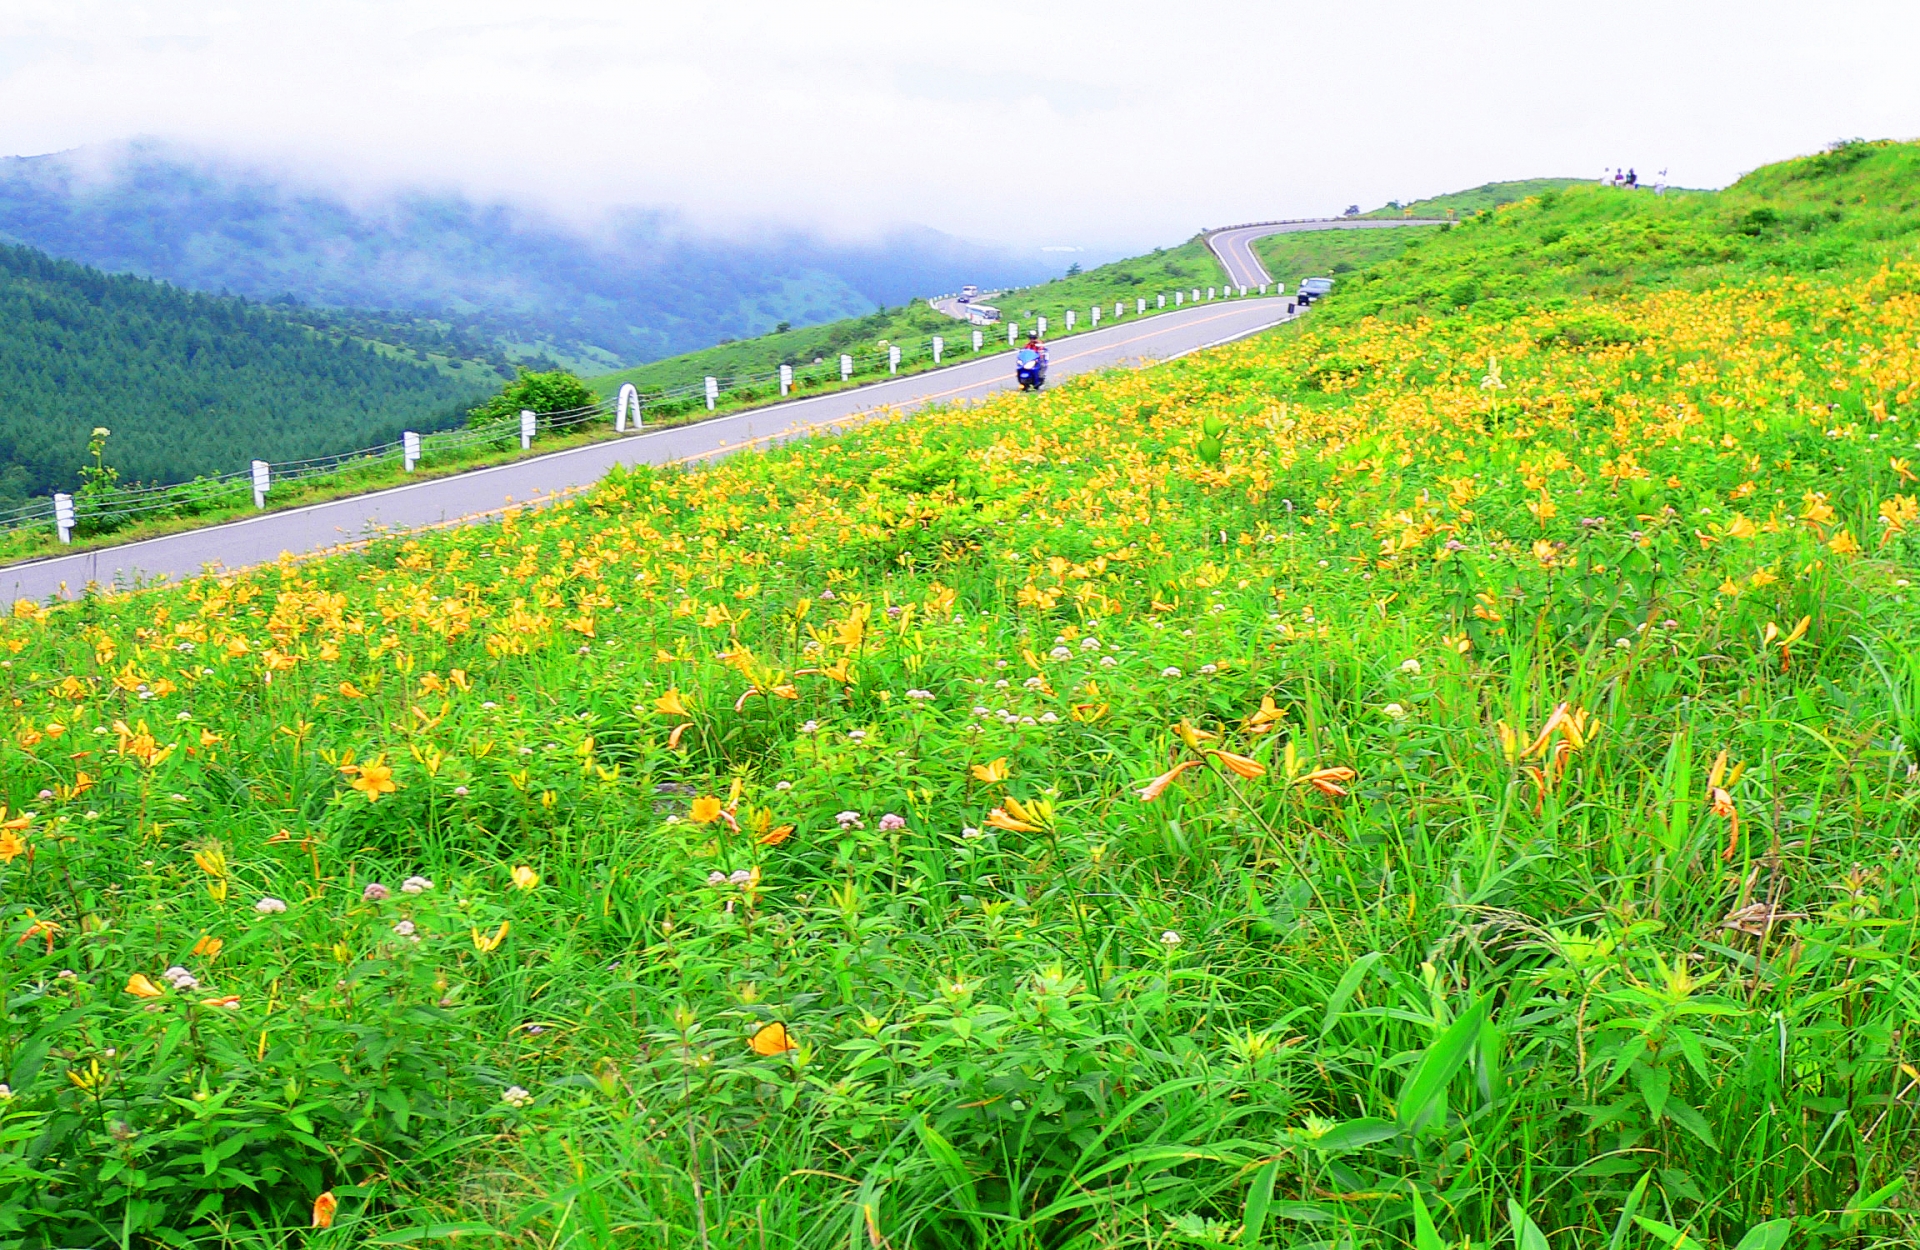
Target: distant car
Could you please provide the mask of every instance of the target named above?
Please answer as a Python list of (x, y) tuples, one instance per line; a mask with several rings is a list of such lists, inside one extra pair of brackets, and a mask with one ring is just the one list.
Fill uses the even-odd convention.
[(958, 302), (963, 304), (969, 303), (979, 295), (979, 287), (970, 284), (961, 287), (958, 297)]
[(1310, 303), (1314, 300), (1331, 292), (1335, 284), (1333, 279), (1316, 277), (1302, 279), (1298, 285), (1296, 298), (1303, 303)]

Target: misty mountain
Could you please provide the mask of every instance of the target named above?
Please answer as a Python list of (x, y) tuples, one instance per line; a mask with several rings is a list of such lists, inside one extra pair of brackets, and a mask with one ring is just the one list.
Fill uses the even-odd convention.
[(440, 320), (513, 359), (548, 357), (591, 370), (638, 363), (773, 329), (780, 322), (804, 325), (857, 315), (971, 282), (1000, 286), (1040, 280), (1058, 267), (1036, 256), (973, 244), (926, 228), (902, 229), (865, 244), (838, 244), (790, 230), (729, 239), (700, 234), (690, 222), (665, 212), (626, 211), (592, 237), (528, 209), (453, 195), (400, 192), (370, 206), (258, 171), (226, 166), (151, 142), (0, 160), (0, 238), (102, 269), (160, 279), (191, 290), (230, 293), (260, 301)]

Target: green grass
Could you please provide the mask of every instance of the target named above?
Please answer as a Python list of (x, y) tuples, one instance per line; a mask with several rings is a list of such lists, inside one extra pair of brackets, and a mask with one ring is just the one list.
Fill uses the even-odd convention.
[(1562, 191), (1578, 186), (1597, 186), (1597, 180), (1572, 178), (1536, 178), (1487, 183), (1478, 187), (1412, 201), (1405, 204), (1391, 204), (1360, 215), (1365, 217), (1378, 218), (1467, 216), (1552, 191)]
[(1302, 277), (1331, 276), (1338, 280), (1355, 271), (1398, 257), (1403, 250), (1431, 228), (1423, 227), (1385, 229), (1333, 230), (1272, 235), (1256, 241), (1251, 247), (1269, 273), (1292, 290)]
[[(1911, 1170), (1920, 1152), (1920, 714), (1920, 265), (1904, 227), (1920, 149), (1895, 145), (1794, 163), (1681, 211), (1561, 197), (1498, 211), (1363, 273), (1377, 316), (1338, 295), (1308, 320), (1210, 352), (689, 470), (616, 473), (590, 494), (488, 525), (376, 543), (362, 553), (0, 619), (0, 803), (0, 1223), (21, 1245), (358, 1245), (963, 1250), (1316, 1247), (1892, 1250), (1920, 1238)], [(1537, 241), (1552, 217), (1639, 261), (1632, 283), (1586, 294)], [(1435, 251), (1519, 280), (1507, 302), (1423, 303)], [(1690, 264), (1650, 253), (1649, 234), (1686, 246)], [(320, 1195), (339, 1204), (331, 1232), (310, 1229)]]

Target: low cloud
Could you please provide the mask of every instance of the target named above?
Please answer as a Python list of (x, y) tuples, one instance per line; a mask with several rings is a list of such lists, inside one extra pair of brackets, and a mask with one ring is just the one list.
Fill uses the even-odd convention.
[(1519, 3), (1327, 5), (1292, 3), (903, 5), (873, 3), (618, 6), (583, 0), (400, 0), (246, 5), (190, 0), (140, 7), (113, 0), (13, 0), (0, 56), (0, 152), (31, 154), (154, 135), (365, 199), (402, 185), (523, 203), (589, 226), (620, 206), (670, 207), (712, 231), (790, 225), (856, 235), (911, 221), (967, 238), (1106, 249), (1169, 242), (1211, 223), (1327, 213), (1512, 177), (1598, 174), (1603, 166), (1633, 165), (1689, 186), (1725, 184), (1747, 168), (1843, 137), (1920, 133), (1920, 108), (1903, 61), (1920, 39), (1920, 8), (1886, 3), (1687, 5), (1639, 0), (1579, 10)]

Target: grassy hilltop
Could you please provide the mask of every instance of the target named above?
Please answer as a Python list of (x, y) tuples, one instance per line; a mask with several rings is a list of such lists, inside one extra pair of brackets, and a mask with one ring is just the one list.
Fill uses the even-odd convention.
[(1350, 280), (1306, 322), (1148, 371), (1120, 372), (687, 472), (618, 474), (589, 496), (491, 525), (52, 611), (21, 603), (0, 626), (0, 686), (11, 700), (1, 798), (0, 1230), (16, 1244), (916, 1247), (1882, 1247), (1920, 1237), (1910, 1170), (1920, 1153), (1916, 833), (1920, 788), (1920, 488), (1920, 259), (1911, 251), (1920, 149), (1867, 144), (1763, 169), (1726, 193), (1669, 198), (1575, 189), (1490, 211)]

